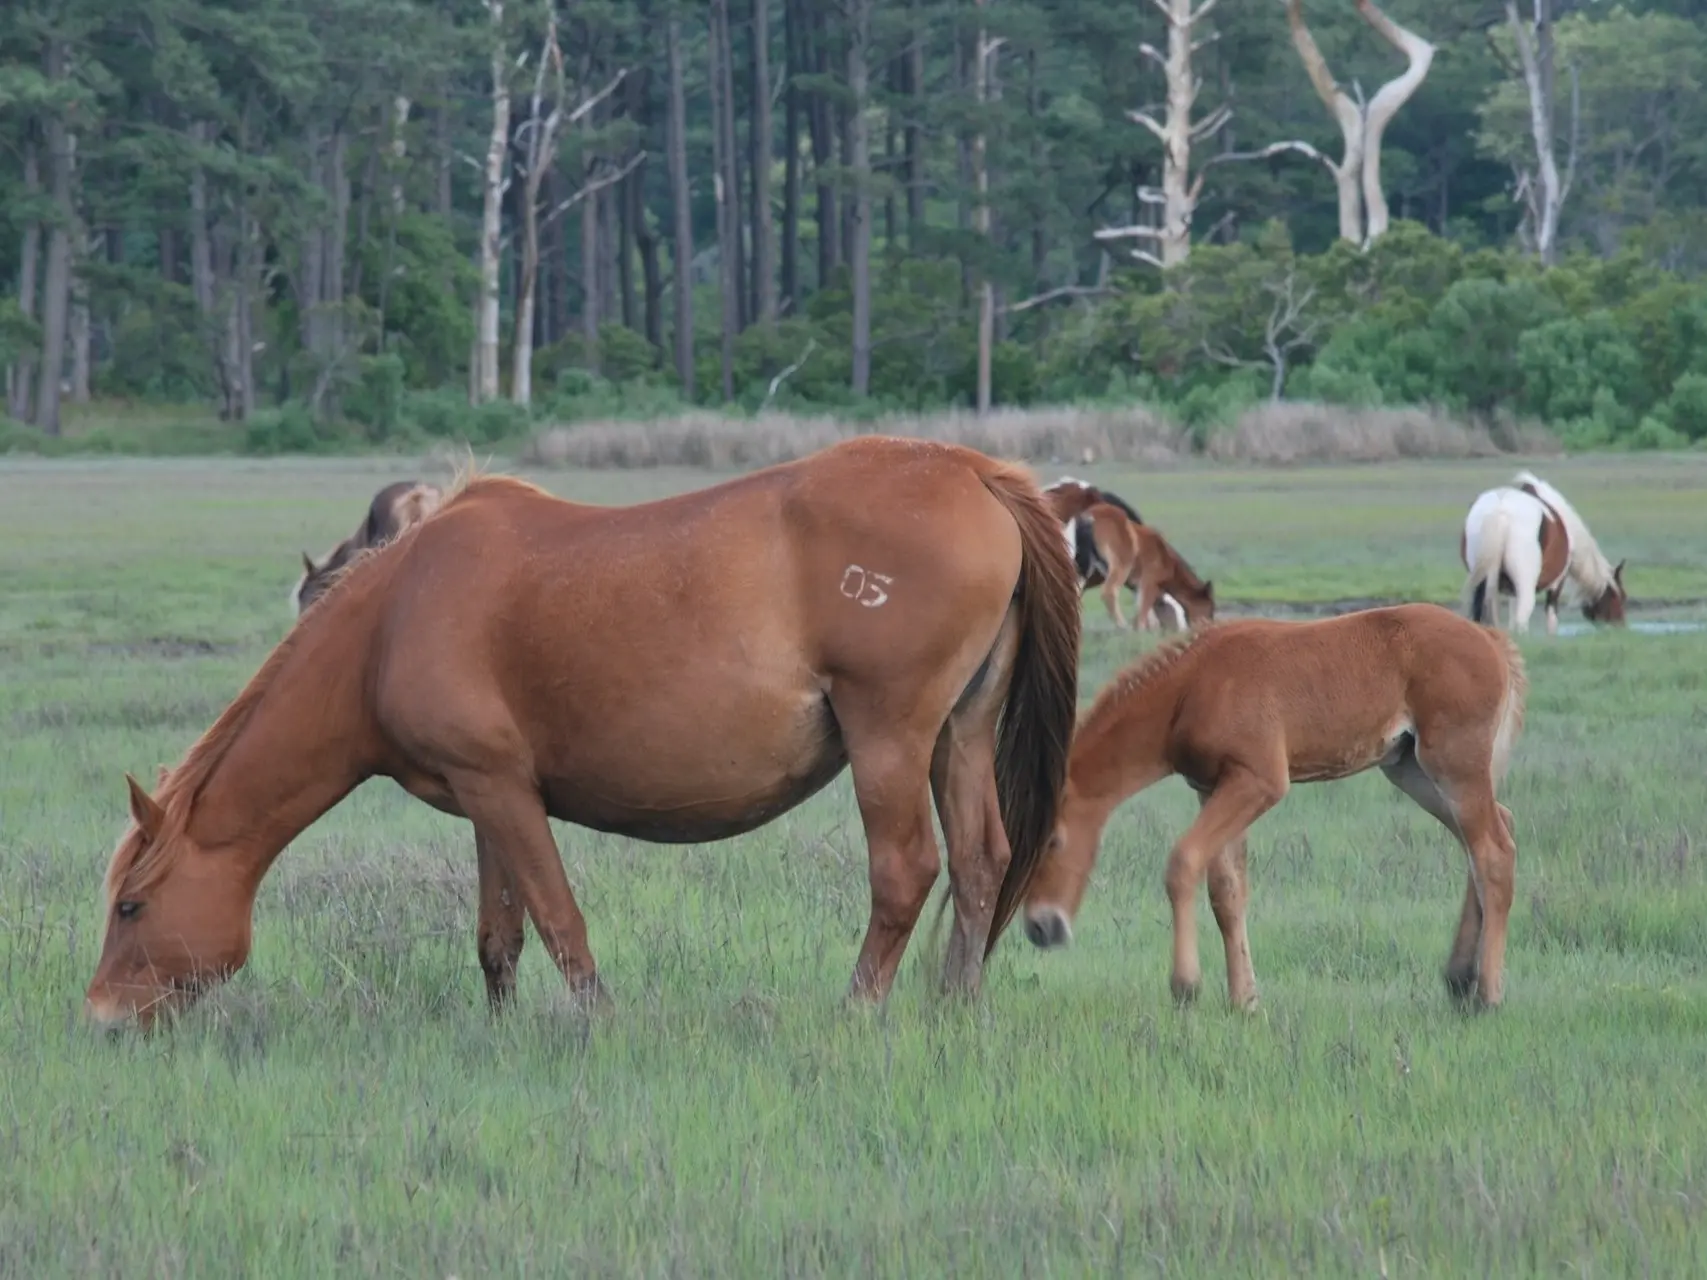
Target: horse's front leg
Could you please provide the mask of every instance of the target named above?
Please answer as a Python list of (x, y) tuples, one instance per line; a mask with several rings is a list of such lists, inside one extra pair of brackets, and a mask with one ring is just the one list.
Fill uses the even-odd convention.
[(524, 945), (525, 909), (513, 882), (491, 842), (476, 829), (479, 907), (477, 930), (477, 953), (485, 979), (490, 1010), (496, 1015), (514, 998), (517, 965)]
[[(1213, 791), (1202, 799), (1200, 814), (1172, 850), (1167, 864), (1166, 887), (1171, 902), (1174, 927), (1174, 953), (1171, 986), (1175, 1000), (1184, 1003), (1194, 1000), (1202, 981), (1195, 915), (1195, 895), (1211, 861), (1218, 858), (1234, 841), (1242, 841), (1247, 827), (1282, 798), (1288, 788), (1287, 777), (1267, 778), (1239, 765), (1225, 766)], [(1238, 915), (1242, 921), (1242, 903)]]
[(1545, 602), (1547, 635), (1556, 637), (1558, 630), (1558, 608), (1561, 598), (1561, 592), (1556, 589), (1551, 589), (1547, 592)]

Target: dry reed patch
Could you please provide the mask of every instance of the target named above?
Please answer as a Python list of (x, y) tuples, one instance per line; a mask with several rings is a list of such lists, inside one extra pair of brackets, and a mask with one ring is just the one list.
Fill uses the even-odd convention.
[(1510, 454), (1556, 454), (1561, 450), (1556, 437), (1541, 427), (1502, 420), (1490, 424), (1466, 423), (1434, 408), (1349, 408), (1309, 402), (1270, 402), (1245, 410), (1230, 427), (1209, 435), (1204, 453), (1214, 460), (1266, 464), (1284, 464), (1311, 461), (1344, 462), (1381, 462), (1407, 458), (1476, 458)]
[(534, 465), (596, 469), (680, 466), (721, 469), (757, 467), (792, 460), (857, 434), (878, 433), (959, 443), (991, 455), (1041, 462), (1131, 461), (1154, 467), (1176, 462), (1191, 452), (1189, 433), (1168, 418), (1140, 405), (1118, 409), (1056, 408), (1032, 410), (1001, 410), (982, 417), (963, 411), (913, 416), (896, 415), (864, 422), (767, 412), (746, 419), (705, 412), (654, 422), (616, 421), (549, 427), (536, 434), (527, 449), (524, 460)]

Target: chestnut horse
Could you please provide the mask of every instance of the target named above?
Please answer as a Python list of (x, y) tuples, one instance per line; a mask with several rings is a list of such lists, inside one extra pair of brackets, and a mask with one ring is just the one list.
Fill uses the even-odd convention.
[(1125, 625), (1117, 599), (1122, 584), (1135, 594), (1134, 628), (1159, 626), (1159, 606), (1167, 605), (1179, 631), (1214, 616), (1212, 583), (1202, 581), (1161, 534), (1143, 522), (1134, 508), (1116, 495), (1068, 476), (1044, 490), (1053, 508), (1066, 525), (1068, 545), (1073, 552), (1083, 591), (1101, 584), (1104, 603), (1117, 628)]
[(971, 995), (1053, 828), (1075, 710), (1080, 613), (1075, 579), (1055, 520), (1029, 474), (965, 448), (915, 440), (863, 437), (701, 491), (621, 509), (569, 503), (512, 477), (471, 478), (433, 515), (350, 564), (317, 607), (308, 610), (152, 797), (128, 775), (131, 819), (108, 868), (106, 937), (85, 1007), (102, 1024), (145, 1021), (233, 974), (248, 958), (255, 891), (282, 848), (368, 777), (389, 776), (418, 799), (473, 823), (479, 887), (477, 952), (494, 1009), (512, 996), (526, 913), (573, 994), (605, 1000), (582, 917), (547, 818), (660, 843), (711, 842), (753, 830), (795, 807), (849, 766), (869, 849), (871, 916), (849, 989), (854, 998), (884, 998), (939, 867), (931, 799), (944, 826), (956, 923), (947, 951), (944, 985)]
[(1627, 597), (1622, 578), (1624, 563), (1611, 565), (1574, 509), (1555, 489), (1528, 471), (1518, 473), (1511, 485), (1482, 492), (1468, 511), (1460, 540), (1460, 558), (1469, 575), (1465, 583), (1466, 607), (1471, 619), (1498, 626), (1498, 599), (1501, 594), (1513, 596), (1512, 629), (1527, 633), (1537, 590), (1545, 592), (1547, 632), (1557, 634), (1559, 604), (1566, 586), (1575, 587), (1585, 618), (1594, 623), (1624, 624)]
[(339, 572), (362, 552), (388, 543), (405, 529), (432, 514), (443, 501), (443, 493), (436, 485), (409, 480), (394, 483), (379, 491), (374, 497), (363, 525), (341, 542), (318, 565), (305, 550), (302, 555), (305, 573), (291, 594), (299, 616), (325, 592)]
[(1207, 871), (1210, 902), (1224, 942), (1230, 999), (1238, 1007), (1253, 1008), (1258, 994), (1246, 934), (1246, 831), (1296, 783), (1341, 779), (1378, 766), (1392, 783), (1451, 831), (1469, 855), (1469, 878), (1445, 979), (1455, 997), (1476, 992), (1486, 1005), (1498, 1005), (1516, 851), (1510, 813), (1495, 797), (1522, 726), (1527, 683), (1523, 662), (1512, 639), (1431, 604), (1406, 604), (1306, 622), (1246, 619), (1212, 625), (1152, 651), (1122, 672), (1101, 692), (1076, 729), (1057, 831), (1026, 894), (1026, 933), (1041, 948), (1068, 942), (1106, 823), (1122, 801), (1176, 773), (1200, 796), (1201, 813), (1171, 851), (1165, 876), (1175, 924), (1172, 990), (1181, 1001), (1194, 997), (1201, 978), (1193, 900)]

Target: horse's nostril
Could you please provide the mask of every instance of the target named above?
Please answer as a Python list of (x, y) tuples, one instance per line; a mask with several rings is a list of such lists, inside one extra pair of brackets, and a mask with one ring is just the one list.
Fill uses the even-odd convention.
[(1070, 930), (1064, 917), (1058, 910), (1048, 909), (1026, 918), (1025, 929), (1029, 942), (1042, 949), (1049, 949), (1063, 945), (1070, 940)]

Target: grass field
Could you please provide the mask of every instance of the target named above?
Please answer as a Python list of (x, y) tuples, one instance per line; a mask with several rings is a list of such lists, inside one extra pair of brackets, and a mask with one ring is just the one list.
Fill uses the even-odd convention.
[[(1071, 951), (1044, 955), (1010, 933), (974, 1009), (937, 1003), (920, 935), (884, 1012), (839, 1004), (868, 912), (864, 844), (846, 780), (765, 830), (723, 845), (664, 849), (560, 826), (559, 837), (617, 1013), (587, 1024), (557, 1007), (557, 977), (531, 939), (514, 1016), (489, 1022), (473, 946), (473, 853), (469, 829), (374, 781), (298, 839), (262, 889), (250, 967), (168, 1036), (104, 1043), (78, 1023), (104, 924), (100, 879), (125, 814), (122, 775), (179, 759), (286, 630), (299, 549), (319, 553), (352, 528), (395, 464), (351, 462), (0, 463), (0, 1276), (1257, 1275), (1686, 1275), (1707, 1272), (1707, 785), (1707, 632), (1529, 638), (1530, 718), (1507, 789), (1521, 848), (1504, 1009), (1480, 1018), (1454, 1012), (1438, 977), (1462, 890), (1463, 862), (1442, 831), (1377, 777), (1298, 789), (1253, 831), (1251, 932), (1264, 1012), (1248, 1020), (1226, 1010), (1219, 944), (1205, 914), (1205, 1001), (1183, 1014), (1170, 1005), (1162, 856), (1196, 807), (1181, 783), (1163, 784), (1116, 817)], [(1276, 471), (1193, 468), (1152, 476), (1092, 469), (1170, 534), (1231, 610), (1386, 597), (1455, 598), (1457, 526), (1472, 496), (1513, 469), (1487, 462)], [(1707, 458), (1577, 459), (1538, 468), (1577, 501), (1648, 618), (1707, 619)], [(545, 475), (559, 493), (617, 503), (708, 482), (704, 474), (662, 472)], [(1092, 598), (1082, 681), (1087, 699), (1142, 642), (1111, 632)]]

